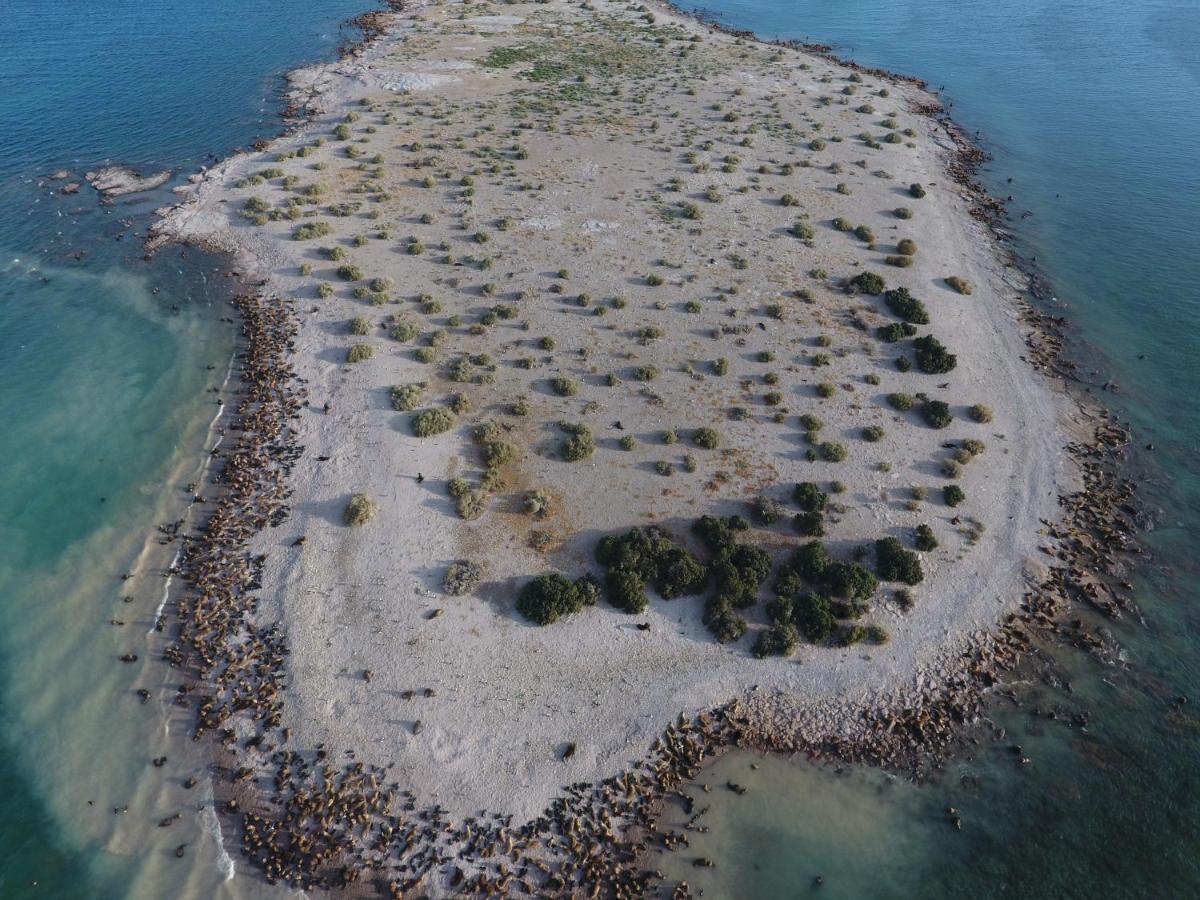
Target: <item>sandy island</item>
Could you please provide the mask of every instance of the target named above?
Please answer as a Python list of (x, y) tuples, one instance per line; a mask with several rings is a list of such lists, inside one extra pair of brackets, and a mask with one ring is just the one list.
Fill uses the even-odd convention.
[[(280, 623), (289, 648), (276, 747), (307, 753), (320, 746), (339, 764), (347, 750), (455, 821), (485, 810), (520, 823), (536, 818), (567, 785), (613, 777), (642, 759), (671, 722), (743, 697), (777, 728), (854, 740), (864, 710), (931, 693), (957, 673), (948, 663), (1013, 608), (1036, 570), (1045, 527), (1075, 477), (1066, 461), (1061, 395), (1028, 363), (1019, 303), (1025, 285), (947, 170), (958, 149), (917, 85), (851, 69), (817, 55), (717, 32), (668, 9), (602, 0), (582, 5), (551, 3), (437, 4), (395, 14), (388, 34), (354, 58), (294, 74), (298, 89), (317, 98), (314, 118), (264, 151), (235, 157), (208, 172), (165, 217), (158, 235), (228, 250), (266, 282), (263, 296), (294, 299), (298, 328), (289, 359), (308, 398), (290, 424), (302, 453), (288, 477), (290, 516), (248, 546), (265, 557), (253, 623)], [(821, 538), (832, 556), (874, 568), (876, 540), (892, 536), (911, 552), (917, 526), (929, 526), (938, 546), (918, 553), (924, 580), (910, 587), (889, 580), (829, 639), (760, 659), (752, 651), (771, 618), (772, 577), (744, 616), (746, 636), (720, 644), (703, 622), (712, 589), (665, 601), (650, 589), (648, 609), (633, 616), (600, 601), (543, 628), (515, 610), (517, 592), (537, 574), (604, 575), (592, 556), (600, 536), (656, 524), (703, 560), (710, 556), (690, 530), (700, 515), (747, 517), (740, 541), (766, 550), (777, 565), (812, 537), (797, 532), (794, 485), (813, 481), (825, 495)], [(862, 272), (921, 300), (929, 322), (906, 325), (900, 316)], [(914, 340), (930, 334), (957, 358), (954, 368), (924, 373)], [(443, 586), (448, 567), (464, 560), (480, 566), (480, 583), (454, 597)], [(578, 462), (564, 459), (565, 423), (586, 426), (595, 447)], [(361, 492), (375, 515), (358, 528), (345, 524), (344, 509)], [(435, 409), (447, 430), (418, 438), (415, 416)], [(484, 439), (507, 447), (489, 468), (476, 430), (493, 422)], [(759, 496), (778, 502), (781, 519), (764, 525)], [(927, 400), (945, 402), (952, 421), (939, 428)], [(246, 749), (241, 764), (269, 771), (268, 758)], [(234, 731), (247, 737), (260, 726), (235, 714)], [(945, 501), (951, 484), (965, 496), (955, 507)]]

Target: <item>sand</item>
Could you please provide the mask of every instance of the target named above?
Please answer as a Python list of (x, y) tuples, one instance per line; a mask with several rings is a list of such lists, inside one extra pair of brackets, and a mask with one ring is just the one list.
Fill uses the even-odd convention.
[[(361, 761), (389, 766), (419, 797), (464, 817), (482, 809), (533, 818), (567, 784), (610, 776), (640, 758), (672, 719), (748, 694), (780, 697), (824, 728), (851, 734), (860, 710), (937, 682), (943, 662), (1011, 609), (1038, 563), (1040, 531), (1074, 477), (1064, 459), (1063, 401), (1025, 361), (1019, 305), (1024, 283), (945, 169), (957, 150), (945, 128), (915, 110), (931, 98), (914, 85), (861, 74), (813, 55), (720, 34), (668, 10), (601, 1), (582, 8), (554, 0), (536, 4), (438, 4), (395, 15), (393, 31), (353, 60), (298, 73), (293, 80), (317, 105), (313, 119), (263, 152), (238, 156), (209, 171), (164, 218), (162, 235), (230, 250), (278, 296), (297, 298), (302, 317), (294, 361), (312, 402), (296, 424), (305, 453), (293, 474), (292, 517), (258, 539), (267, 557), (259, 619), (283, 622), (291, 649), (284, 717), (296, 749), (354, 750)], [(926, 576), (908, 613), (889, 599), (897, 585), (882, 586), (866, 619), (889, 630), (889, 643), (839, 648), (804, 644), (789, 658), (755, 659), (750, 648), (767, 619), (762, 602), (747, 614), (752, 634), (721, 646), (700, 623), (703, 598), (657, 599), (638, 617), (601, 604), (543, 629), (514, 611), (517, 590), (538, 572), (584, 573), (599, 535), (655, 522), (688, 542), (688, 525), (701, 514), (744, 513), (760, 491), (785, 503), (786, 519), (749, 537), (779, 558), (804, 540), (789, 525), (793, 484), (843, 482), (824, 540), (835, 554), (929, 524), (941, 546), (921, 556)], [(899, 372), (892, 361), (908, 345), (878, 342), (873, 329), (895, 321), (879, 297), (846, 295), (840, 281), (866, 269), (909, 289), (929, 307), (932, 333), (959, 357), (950, 374)], [(460, 519), (446, 485), (457, 475), (478, 483), (483, 468), (472, 426), (499, 421), (518, 452), (480, 519)], [(389, 401), (390, 386), (427, 381), (421, 409), (461, 392), (472, 406), (444, 435), (419, 439)], [(944, 444), (970, 437), (988, 446), (957, 478), (968, 499), (954, 510), (942, 503)], [(946, 400), (956, 419), (941, 431), (883, 401), (894, 390)], [(256, 224), (241, 213), (252, 196), (279, 210), (314, 182), (326, 186), (298, 215)], [(823, 419), (822, 438), (846, 445), (845, 462), (808, 461), (800, 414)], [(588, 461), (558, 459), (560, 421), (587, 423), (598, 446)], [(441, 579), (456, 559), (481, 564), (483, 583), (467, 596), (446, 596)], [(343, 507), (359, 491), (379, 504), (376, 518), (358, 529), (342, 524)], [(552, 513), (542, 520), (522, 511), (531, 489), (549, 493)], [(352, 295), (372, 278), (390, 279), (383, 306)], [(416, 325), (422, 336), (402, 344), (387, 335), (391, 315)], [(885, 264), (901, 237), (919, 246), (910, 268)], [(719, 450), (695, 449), (688, 438), (701, 425), (721, 432)], [(831, 227), (837, 216), (874, 231), (875, 245)], [(326, 221), (332, 234), (294, 241), (297, 225)], [(432, 332), (443, 332), (433, 364), (413, 358)], [(372, 359), (348, 365), (348, 348), (361, 342), (375, 348)], [(806, 243), (787, 231), (803, 212), (815, 233)], [(514, 308), (514, 316), (472, 329), (497, 304)], [(549, 386), (556, 375), (574, 380), (578, 393), (559, 397)], [(275, 167), (298, 182), (245, 180)], [(989, 405), (992, 422), (971, 422), (968, 406)], [(348, 262), (364, 273), (353, 285), (335, 275)], [(462, 383), (450, 379), (452, 364), (473, 355)], [(968, 279), (969, 297), (946, 285), (948, 275)], [(332, 135), (352, 110), (349, 142)], [(361, 202), (348, 216), (330, 215), (331, 205)], [(348, 330), (357, 315), (370, 321), (365, 337)], [(885, 429), (878, 443), (862, 440), (863, 427)], [(636, 380), (637, 366), (657, 367), (653, 381)], [(910, 507), (913, 485), (928, 488), (928, 498)], [(681, 203), (695, 204), (702, 218), (683, 218)], [(524, 397), (528, 415), (508, 413)]]

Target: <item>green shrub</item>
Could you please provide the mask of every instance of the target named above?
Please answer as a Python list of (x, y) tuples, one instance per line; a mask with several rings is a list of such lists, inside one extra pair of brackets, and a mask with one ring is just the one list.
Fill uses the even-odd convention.
[(635, 572), (628, 569), (611, 569), (606, 573), (605, 580), (609, 602), (618, 609), (630, 614), (638, 614), (645, 611), (648, 606), (648, 600), (645, 590), (646, 582)]
[(789, 229), (791, 234), (795, 237), (802, 240), (812, 240), (816, 234), (812, 224), (802, 219), (796, 221)]
[(363, 276), (361, 269), (353, 265), (348, 264), (340, 266), (337, 270), (337, 275), (342, 279), (348, 281), (355, 281), (360, 280)]
[(943, 490), (943, 498), (945, 503), (951, 507), (957, 507), (965, 498), (965, 494), (961, 488), (956, 484), (949, 484)]
[(454, 416), (447, 410), (440, 407), (434, 407), (415, 414), (410, 421), (411, 430), (415, 436), (423, 438), (441, 434), (449, 430), (454, 424)]
[(817, 643), (827, 640), (834, 631), (836, 624), (827, 599), (815, 593), (803, 593), (795, 597), (792, 607), (792, 620), (796, 627), (810, 642)]
[(823, 515), (820, 511), (809, 511), (796, 514), (793, 518), (793, 527), (800, 535), (808, 537), (819, 537), (825, 534)]
[(482, 578), (482, 568), (476, 563), (469, 561), (456, 561), (449, 566), (443, 578), (443, 591), (450, 596), (460, 596), (470, 593), (480, 582)]
[(948, 426), (953, 418), (947, 403), (935, 400), (926, 400), (922, 406), (922, 414), (927, 424), (934, 428), (942, 429)]
[(914, 543), (917, 549), (926, 552), (934, 550), (938, 546), (938, 542), (931, 527), (926, 524), (916, 526)]
[(904, 548), (900, 541), (894, 537), (887, 537), (876, 541), (876, 567), (879, 577), (886, 581), (899, 581), (911, 586), (919, 583), (924, 579), (919, 557), (915, 553)]
[(578, 393), (579, 386), (576, 382), (569, 378), (564, 376), (555, 376), (550, 383), (553, 390), (557, 395), (565, 397), (574, 396)]
[(879, 426), (868, 426), (863, 429), (862, 433), (863, 439), (869, 442), (878, 442), (883, 438), (885, 433), (883, 428)]
[(771, 572), (771, 557), (763, 550), (754, 546), (734, 544), (725, 548), (713, 561), (711, 567), (712, 576), (717, 585), (718, 595), (734, 608), (748, 608), (757, 602), (760, 587)]
[(905, 220), (911, 219), (913, 215), (912, 210), (906, 207), (899, 207), (894, 210), (894, 214), (897, 218)]
[(649, 273), (645, 278), (646, 283), (651, 286), (660, 286), (664, 283), (664, 279), (656, 273)]
[(786, 656), (791, 654), (799, 642), (799, 635), (795, 627), (790, 624), (779, 625), (777, 624), (759, 633), (752, 651), (757, 658), (764, 658), (768, 656)]
[(586, 603), (587, 594), (579, 582), (573, 582), (558, 573), (548, 573), (536, 577), (524, 586), (518, 596), (516, 607), (523, 616), (536, 624), (545, 626), (580, 611)]
[(956, 355), (948, 352), (944, 346), (935, 338), (931, 335), (925, 335), (914, 339), (913, 343), (916, 350), (916, 357), (918, 368), (928, 374), (942, 374), (950, 372), (956, 367), (957, 361)]
[(914, 406), (916, 401), (911, 395), (904, 393), (896, 392), (887, 395), (887, 402), (895, 409), (899, 411), (906, 411), (911, 410)]
[(854, 230), (854, 235), (861, 240), (868, 243), (874, 243), (875, 239), (875, 236), (872, 230), (868, 227), (864, 225), (859, 225)]
[(618, 443), (622, 450), (631, 451), (636, 448), (636, 439), (631, 435), (623, 435), (620, 439)]
[(642, 382), (647, 382), (655, 380), (659, 376), (660, 372), (657, 367), (650, 365), (645, 365), (634, 368), (633, 374), (635, 379)]
[(877, 295), (884, 292), (886, 286), (883, 278), (877, 274), (870, 272), (862, 272), (850, 279), (847, 283), (847, 288), (850, 293), (859, 293), (873, 295)]
[(876, 332), (878, 339), (886, 343), (894, 343), (908, 337), (912, 337), (916, 332), (915, 327), (907, 323), (891, 323), (887, 325), (879, 327)]
[(782, 508), (778, 501), (765, 495), (760, 494), (752, 502), (751, 507), (755, 518), (762, 524), (768, 526), (775, 524), (782, 516)]
[(375, 354), (374, 346), (367, 344), (361, 343), (353, 345), (348, 351), (346, 359), (348, 363), (357, 363), (371, 359)]
[(874, 575), (858, 563), (835, 561), (827, 566), (823, 574), (823, 582), (832, 595), (863, 601), (868, 600), (877, 588), (877, 581)]
[(833, 219), (831, 223), (836, 230), (843, 232), (851, 232), (854, 228), (853, 223), (842, 217), (838, 217)]
[(293, 238), (298, 241), (304, 241), (326, 236), (332, 233), (332, 228), (328, 223), (320, 221), (305, 223), (297, 227), (293, 233)]
[(909, 188), (909, 193), (913, 198), (920, 199), (926, 197), (926, 190), (920, 183), (912, 183)]
[(972, 420), (978, 423), (984, 424), (989, 423), (993, 420), (993, 413), (989, 406), (981, 404), (976, 404), (970, 407), (969, 414)]
[(793, 498), (797, 505), (808, 512), (820, 512), (825, 509), (828, 497), (814, 482), (802, 482), (797, 484), (793, 492)]
[(840, 462), (846, 459), (847, 454), (847, 450), (842, 444), (835, 442), (822, 442), (818, 448), (818, 454), (824, 460), (830, 462)]
[(912, 296), (906, 288), (901, 287), (887, 291), (884, 295), (885, 303), (891, 312), (905, 322), (919, 325), (928, 324), (930, 320), (928, 313), (923, 304), (920, 300)]
[(897, 253), (907, 256), (914, 256), (917, 252), (917, 245), (915, 241), (911, 239), (906, 238), (900, 240), (897, 245)]
[(568, 433), (568, 437), (562, 446), (561, 453), (564, 460), (570, 462), (577, 462), (589, 458), (595, 450), (595, 443), (593, 434), (586, 425), (564, 423), (559, 426)]
[(715, 553), (719, 553), (734, 545), (737, 533), (748, 530), (749, 524), (742, 516), (720, 517), (704, 515), (692, 525), (692, 532), (697, 535), (709, 550)]
[(424, 382), (392, 386), (390, 390), (390, 398), (393, 409), (399, 412), (405, 412), (410, 411), (416, 407), (426, 387)]
[(733, 642), (741, 638), (745, 633), (748, 627), (745, 619), (735, 612), (727, 600), (721, 595), (710, 597), (706, 604), (702, 621), (719, 643), (723, 644)]
[(903, 255), (890, 255), (885, 258), (885, 263), (892, 266), (902, 268), (906, 268), (911, 266), (913, 261), (912, 257)]
[(355, 493), (351, 498), (343, 512), (343, 522), (349, 526), (362, 526), (372, 519), (378, 511), (378, 505), (364, 493)]

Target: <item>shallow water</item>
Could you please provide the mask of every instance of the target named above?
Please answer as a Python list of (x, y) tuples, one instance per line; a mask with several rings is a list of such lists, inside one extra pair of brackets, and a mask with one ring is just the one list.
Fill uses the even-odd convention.
[[(1200, 893), (1200, 783), (1194, 766), (1200, 746), (1200, 718), (1192, 705), (1172, 711), (1175, 696), (1200, 696), (1200, 656), (1194, 539), (1198, 522), (1200, 418), (1195, 357), (1200, 310), (1200, 257), (1191, 245), (1200, 223), (1193, 161), (1200, 129), (1200, 6), (1172, 2), (1120, 3), (1104, 0), (931, 3), (855, 0), (835, 4), (798, 0), (723, 0), (704, 4), (723, 23), (769, 36), (829, 43), (860, 62), (922, 77), (943, 90), (955, 117), (995, 155), (983, 174), (994, 194), (1011, 197), (1012, 226), (1022, 251), (1050, 280), (1071, 326), (1091, 389), (1113, 379), (1121, 388), (1104, 401), (1134, 425), (1134, 466), (1144, 498), (1160, 512), (1158, 526), (1145, 537), (1157, 558), (1133, 579), (1145, 622), (1128, 617), (1110, 627), (1125, 649), (1127, 668), (1105, 669), (1069, 650), (1056, 653), (1071, 690), (1038, 685), (1023, 709), (995, 701), (990, 714), (1007, 738), (982, 745), (928, 785), (879, 790), (881, 774), (797, 764), (763, 766), (746, 797), (714, 790), (708, 832), (663, 864), (709, 896), (768, 897), (807, 895), (822, 872), (821, 896), (1089, 897), (1194, 896)], [(749, 785), (751, 754), (739, 754), (721, 763)], [(692, 867), (697, 854), (720, 861), (715, 871)], [(1072, 713), (1091, 715), (1087, 729), (1066, 724)], [(952, 827), (946, 807), (960, 810), (962, 832)], [(1033, 761), (1022, 767), (1014, 743)]]
[[(370, 6), (365, 0), (302, 0), (281, 8), (264, 0), (187, 4), (162, 0), (52, 4), (28, 0), (0, 0), (0, 272), (0, 657), (0, 897), (231, 897), (211, 814), (202, 812), (204, 783), (186, 793), (179, 783), (193, 772), (183, 721), (158, 699), (169, 672), (158, 661), (152, 633), (174, 547), (159, 546), (153, 526), (185, 515), (188, 483), (198, 479), (215, 434), (210, 434), (235, 343), (226, 282), (207, 255), (169, 251), (149, 265), (141, 261), (141, 234), (154, 208), (171, 199), (167, 190), (101, 205), (89, 187), (67, 196), (57, 189), (107, 160), (190, 174), (207, 160), (279, 131), (281, 73), (304, 61), (332, 55), (337, 44), (355, 36), (338, 22)], [(140, 686), (156, 694), (144, 707), (133, 692)], [(73, 172), (62, 182), (42, 178), (58, 168)], [(169, 766), (153, 769), (150, 760), (169, 753)], [(138, 653), (137, 663), (121, 665), (117, 656)], [(181, 818), (162, 828), (159, 821), (178, 812)], [(188, 844), (182, 862), (173, 853), (180, 843)]]
[[(172, 549), (157, 546), (151, 526), (180, 516), (203, 455), (233, 339), (214, 261), (192, 253), (141, 264), (137, 233), (162, 195), (101, 208), (87, 191), (65, 198), (38, 177), (59, 167), (81, 172), (107, 159), (187, 171), (277, 129), (279, 72), (333, 50), (339, 20), (361, 10), (364, 0), (300, 0), (286, 9), (265, 0), (218, 0), (198, 6), (165, 0), (52, 3), (0, 0), (0, 377), (0, 896), (151, 897), (263, 895), (261, 881), (229, 881), (201, 785), (189, 796), (177, 784), (191, 772), (186, 746), (163, 731), (185, 725), (153, 702), (143, 709), (131, 691), (169, 678), (145, 651)], [(724, 21), (768, 34), (835, 42), (859, 59), (944, 83), (956, 115), (997, 154), (987, 174), (1000, 195), (1011, 194), (1021, 244), (1051, 278), (1097, 369), (1096, 384), (1115, 377), (1123, 391), (1108, 400), (1135, 423), (1138, 446), (1148, 442), (1146, 495), (1164, 509), (1160, 527), (1149, 537), (1164, 564), (1136, 580), (1147, 622), (1114, 625), (1132, 666), (1108, 671), (1067, 652), (1061, 659), (1074, 693), (1040, 686), (1035, 703), (1063, 710), (1057, 720), (997, 703), (992, 716), (1010, 738), (958, 762), (932, 785), (916, 787), (872, 771), (826, 769), (740, 754), (712, 773), (710, 832), (665, 863), (712, 896), (767, 897), (807, 895), (819, 874), (830, 896), (1185, 896), (1200, 893), (1200, 792), (1194, 767), (1200, 723), (1192, 709), (1173, 713), (1168, 698), (1200, 694), (1192, 537), (1198, 530), (1196, 343), (1200, 257), (1190, 246), (1200, 227), (1191, 160), (1200, 140), (1200, 7), (1161, 0), (928, 4), (898, 0), (721, 0)], [(1066, 713), (1090, 711), (1089, 733), (1062, 725)], [(1016, 741), (1033, 763), (1022, 767), (1005, 747)], [(166, 747), (173, 759), (162, 773), (148, 765)], [(729, 777), (750, 788), (741, 798), (720, 787)], [(712, 871), (690, 866), (696, 854), (719, 861)], [(950, 827), (946, 806), (961, 810), (963, 831)], [(136, 665), (114, 662), (130, 648), (143, 655)], [(178, 810), (187, 815), (166, 829), (157, 822)]]

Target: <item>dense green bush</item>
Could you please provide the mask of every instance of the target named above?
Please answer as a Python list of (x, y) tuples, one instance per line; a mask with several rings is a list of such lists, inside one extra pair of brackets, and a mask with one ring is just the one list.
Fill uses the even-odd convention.
[(876, 331), (876, 335), (878, 339), (886, 343), (894, 343), (908, 337), (912, 337), (916, 332), (915, 327), (907, 323), (891, 323), (885, 326), (880, 326)]
[(293, 238), (298, 241), (304, 241), (326, 236), (332, 233), (332, 227), (327, 222), (319, 221), (305, 223), (297, 227), (293, 233)]
[(810, 511), (796, 514), (793, 519), (793, 527), (800, 535), (810, 537), (819, 537), (825, 534), (823, 515), (820, 511)]
[(917, 245), (915, 241), (908, 238), (900, 240), (897, 244), (897, 253), (907, 256), (914, 256), (917, 252)]
[(427, 409), (413, 415), (410, 421), (411, 428), (415, 436), (423, 438), (440, 434), (450, 429), (454, 423), (454, 416), (447, 410), (440, 407)]
[(826, 493), (820, 490), (814, 482), (801, 482), (796, 485), (793, 492), (793, 499), (803, 510), (811, 512), (820, 512), (825, 509), (828, 497)]
[(946, 283), (958, 293), (964, 295), (970, 295), (973, 291), (973, 287), (969, 281), (959, 276), (950, 276), (945, 279)]
[(823, 460), (831, 462), (839, 462), (844, 460), (847, 455), (847, 451), (843, 444), (835, 442), (822, 442), (818, 448), (818, 453)]
[(916, 526), (914, 543), (918, 550), (926, 552), (936, 549), (938, 543), (931, 527), (926, 524)]
[(876, 541), (876, 567), (879, 577), (886, 581), (899, 581), (911, 586), (919, 583), (924, 579), (919, 557), (915, 553), (904, 548), (900, 541), (894, 537), (887, 537)]
[(559, 573), (547, 573), (536, 577), (526, 584), (519, 593), (516, 605), (517, 609), (523, 616), (539, 625), (545, 626), (581, 610), (585, 604), (586, 594), (579, 583), (571, 581)]
[(792, 621), (799, 631), (811, 642), (817, 643), (828, 639), (835, 629), (836, 624), (827, 599), (815, 593), (802, 593), (794, 598), (792, 610)]
[(912, 296), (906, 288), (901, 287), (887, 291), (884, 295), (885, 304), (894, 315), (906, 322), (918, 325), (928, 324), (930, 320), (928, 313), (921, 300)]
[(799, 642), (799, 635), (795, 627), (790, 624), (777, 624), (759, 633), (752, 651), (757, 658), (763, 658), (769, 656), (786, 656), (791, 654)]
[(357, 316), (348, 323), (348, 330), (352, 335), (363, 336), (370, 334), (373, 329), (373, 325), (369, 319), (364, 316)]
[(920, 199), (926, 197), (926, 190), (920, 183), (912, 183), (909, 188), (909, 194), (914, 198)]
[(899, 411), (906, 411), (910, 410), (914, 407), (916, 400), (910, 395), (905, 393), (898, 392), (887, 394), (887, 402), (895, 409)]
[(595, 441), (592, 432), (586, 425), (578, 424), (561, 423), (560, 428), (568, 433), (568, 437), (561, 449), (563, 459), (569, 462), (577, 462), (589, 458), (595, 450)]
[(825, 572), (832, 562), (824, 545), (820, 542), (814, 541), (797, 548), (785, 565), (787, 570), (795, 573), (798, 577), (811, 584), (823, 584)]
[(408, 384), (392, 386), (390, 390), (390, 398), (393, 409), (399, 412), (413, 411), (427, 385), (423, 382)]
[(947, 427), (953, 419), (949, 406), (944, 401), (926, 400), (922, 406), (922, 415), (928, 425), (939, 429)]
[(782, 509), (778, 501), (765, 495), (759, 495), (750, 503), (755, 518), (762, 524), (768, 526), (775, 524), (782, 515)]
[(709, 550), (717, 554), (734, 545), (737, 533), (749, 530), (749, 524), (742, 516), (718, 517), (704, 515), (692, 525), (692, 532), (697, 535)]
[(871, 272), (863, 272), (850, 279), (847, 283), (847, 290), (852, 293), (858, 293), (876, 295), (884, 292), (886, 285), (883, 277)]
[(823, 576), (823, 582), (833, 596), (867, 601), (877, 588), (877, 581), (874, 575), (858, 563), (835, 561), (826, 566)]
[(605, 576), (608, 600), (617, 609), (630, 614), (638, 614), (645, 611), (648, 606), (648, 599), (645, 592), (646, 583), (636, 572), (626, 569), (610, 569)]
[(551, 379), (550, 383), (553, 390), (557, 395), (565, 397), (573, 396), (578, 393), (579, 387), (578, 383), (571, 379), (565, 376), (557, 376)]
[(674, 546), (659, 555), (655, 577), (653, 583), (655, 589), (663, 599), (673, 599), (677, 597), (699, 594), (707, 587), (709, 576), (708, 568), (696, 558), (694, 554), (682, 547)]
[(950, 372), (956, 367), (957, 361), (956, 355), (951, 353), (932, 335), (925, 335), (914, 339), (918, 369), (928, 374), (942, 374)]
[(943, 498), (946, 504), (951, 507), (955, 507), (965, 500), (965, 494), (961, 488), (955, 484), (949, 484), (943, 490)]
[(357, 363), (371, 359), (375, 354), (374, 347), (368, 344), (361, 343), (354, 345), (348, 350), (346, 360), (349, 363)]
[(720, 435), (715, 429), (708, 427), (701, 427), (696, 430), (693, 435), (693, 442), (695, 446), (709, 450), (716, 449), (720, 443)]
[(355, 281), (360, 280), (363, 276), (361, 269), (353, 265), (348, 264), (340, 266), (337, 270), (337, 275), (342, 279), (348, 281)]
[(730, 643), (739, 639), (745, 634), (747, 627), (746, 620), (734, 611), (727, 599), (720, 595), (716, 595), (707, 599), (703, 619), (704, 624), (720, 643)]
[(885, 433), (883, 428), (879, 426), (868, 426), (863, 429), (862, 433), (863, 439), (869, 442), (878, 442), (883, 438)]

